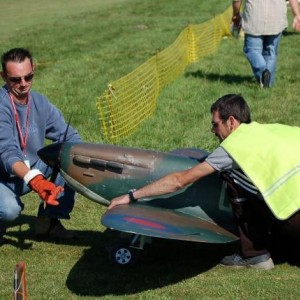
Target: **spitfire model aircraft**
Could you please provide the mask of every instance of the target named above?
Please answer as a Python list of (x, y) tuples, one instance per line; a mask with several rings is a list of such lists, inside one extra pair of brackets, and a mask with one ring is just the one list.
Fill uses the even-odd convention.
[[(105, 213), (101, 219), (101, 223), (108, 228), (129, 234), (130, 238), (128, 242), (119, 244), (111, 250), (111, 257), (115, 263), (122, 265), (130, 264), (134, 261), (139, 249), (143, 249), (144, 245), (152, 239), (150, 237), (209, 243), (228, 243), (237, 240), (233, 218), (225, 193), (221, 179), (215, 173), (200, 180), (178, 192), (158, 198), (141, 199), (135, 203), (117, 206)], [(102, 144), (60, 142), (42, 148), (38, 153), (41, 159), (55, 170), (60, 172), (65, 180), (73, 189), (87, 198), (100, 204), (107, 206), (114, 197), (127, 193), (130, 189), (136, 189), (148, 184), (169, 173), (190, 168), (204, 160), (208, 153), (199, 149), (179, 149), (168, 153)]]

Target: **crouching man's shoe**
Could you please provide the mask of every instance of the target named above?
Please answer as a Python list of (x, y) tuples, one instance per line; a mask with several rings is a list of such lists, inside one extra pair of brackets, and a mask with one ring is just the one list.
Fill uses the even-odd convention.
[(270, 270), (274, 268), (274, 264), (272, 259), (269, 254), (264, 254), (259, 256), (247, 258), (243, 258), (238, 254), (234, 254), (230, 256), (225, 256), (221, 261), (221, 265), (234, 268), (252, 268), (266, 270)]
[(76, 237), (75, 232), (67, 230), (61, 223), (58, 219), (52, 218), (45, 216), (38, 216), (36, 222), (35, 233), (38, 238), (50, 238), (63, 240), (66, 239), (72, 239)]

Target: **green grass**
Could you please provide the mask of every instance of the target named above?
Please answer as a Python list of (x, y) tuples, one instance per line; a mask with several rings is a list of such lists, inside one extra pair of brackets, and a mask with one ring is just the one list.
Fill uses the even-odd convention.
[[(233, 271), (221, 268), (217, 263), (221, 256), (234, 250), (235, 244), (222, 247), (172, 241), (156, 240), (146, 251), (140, 264), (128, 270), (115, 268), (109, 262), (104, 246), (116, 237), (100, 225), (100, 216), (105, 212), (105, 208), (79, 196), (70, 221), (65, 222), (66, 226), (77, 231), (80, 239), (71, 243), (40, 242), (34, 239), (34, 222), (38, 201), (36, 195), (32, 193), (24, 197), (25, 209), (21, 217), (10, 227), (7, 237), (11, 243), (0, 247), (0, 299), (12, 299), (12, 276), (14, 265), (22, 259), (26, 262), (29, 299), (92, 299), (105, 298), (158, 299), (299, 299), (299, 268), (287, 263), (277, 264), (275, 270), (265, 273), (253, 270)], [(108, 83), (123, 76), (172, 43), (187, 23), (201, 23), (224, 11), (231, 3), (217, 0), (202, 2), (190, 0), (174, 1), (111, 0), (35, 1), (0, 1), (1, 34), (0, 53), (12, 47), (28, 47), (34, 54), (37, 65), (37, 74), (34, 84), (34, 89), (47, 95), (62, 111), (67, 118), (72, 112), (72, 124), (87, 142), (101, 142), (99, 118), (95, 98), (103, 93)], [(299, 95), (299, 34), (294, 34), (290, 28), (280, 44), (276, 85), (272, 89), (264, 90), (259, 88), (252, 78), (250, 68), (242, 52), (242, 41), (229, 38), (222, 41), (220, 48), (216, 53), (190, 66), (183, 75), (165, 88), (159, 97), (157, 111), (131, 136), (123, 140), (118, 144), (129, 146), (168, 151), (179, 147), (198, 147), (211, 150), (219, 144), (210, 132), (210, 118), (209, 109), (212, 102), (226, 93), (242, 93), (251, 105), (254, 120), (261, 122), (277, 122), (299, 126), (300, 114)]]

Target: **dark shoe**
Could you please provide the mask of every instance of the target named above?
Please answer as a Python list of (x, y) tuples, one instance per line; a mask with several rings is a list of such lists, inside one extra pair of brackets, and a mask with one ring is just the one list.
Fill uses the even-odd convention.
[(262, 88), (269, 88), (270, 86), (271, 74), (269, 70), (267, 69), (266, 69), (262, 72), (260, 84)]
[(48, 235), (49, 230), (51, 225), (51, 218), (50, 218), (46, 216), (38, 216), (35, 223), (35, 233), (37, 237), (42, 237)]
[(254, 257), (248, 258), (243, 258), (238, 254), (233, 254), (232, 256), (228, 256), (224, 257), (221, 261), (221, 265), (236, 268), (252, 268), (266, 270), (270, 270), (275, 267), (272, 259), (269, 254), (266, 254)]
[(44, 216), (42, 217), (38, 217), (36, 223), (36, 236), (40, 238), (50, 238), (63, 240), (66, 239), (72, 239), (76, 237), (75, 233), (64, 228), (64, 227), (58, 219), (51, 218)]
[(58, 219), (52, 219), (51, 225), (48, 233), (49, 237), (56, 239), (72, 239), (76, 237), (76, 235), (74, 231), (68, 230), (64, 227)]

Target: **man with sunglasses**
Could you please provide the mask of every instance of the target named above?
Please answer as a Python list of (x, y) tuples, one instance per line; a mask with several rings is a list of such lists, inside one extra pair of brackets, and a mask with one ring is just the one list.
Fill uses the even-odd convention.
[(240, 95), (230, 94), (220, 98), (211, 106), (212, 120), (212, 131), (221, 142), (220, 146), (214, 151), (202, 162), (190, 169), (170, 174), (137, 190), (130, 190), (127, 195), (122, 195), (113, 199), (108, 209), (112, 209), (116, 205), (132, 203), (144, 198), (153, 197), (169, 194), (181, 189), (212, 173), (218, 171), (227, 184), (227, 188), (230, 198), (240, 237), (241, 247), (241, 253), (224, 257), (221, 262), (222, 265), (236, 268), (248, 267), (265, 270), (271, 270), (274, 266), (273, 261), (270, 255), (272, 248), (273, 239), (278, 239), (280, 245), (287, 236), (300, 243), (300, 177), (299, 172), (300, 128), (277, 124), (260, 124), (256, 122), (251, 122), (250, 110), (245, 100)]
[[(74, 233), (65, 229), (59, 219), (68, 219), (74, 205), (75, 192), (66, 186), (59, 173), (54, 183), (46, 179), (52, 174), (52, 169), (46, 166), (38, 157), (37, 151), (44, 146), (45, 139), (57, 142), (62, 140), (68, 126), (59, 110), (44, 96), (31, 90), (35, 70), (31, 53), (27, 50), (22, 48), (14, 48), (3, 54), (1, 60), (2, 67), (1, 76), (6, 83), (0, 90), (0, 221), (0, 243), (6, 242), (3, 237), (6, 231), (7, 223), (17, 218), (25, 206), (19, 197), (33, 190), (38, 194), (41, 200), (36, 221), (36, 235), (42, 238), (47, 237), (61, 239), (74, 238)], [(80, 135), (70, 126), (67, 131), (66, 140), (76, 142), (80, 141)]]

